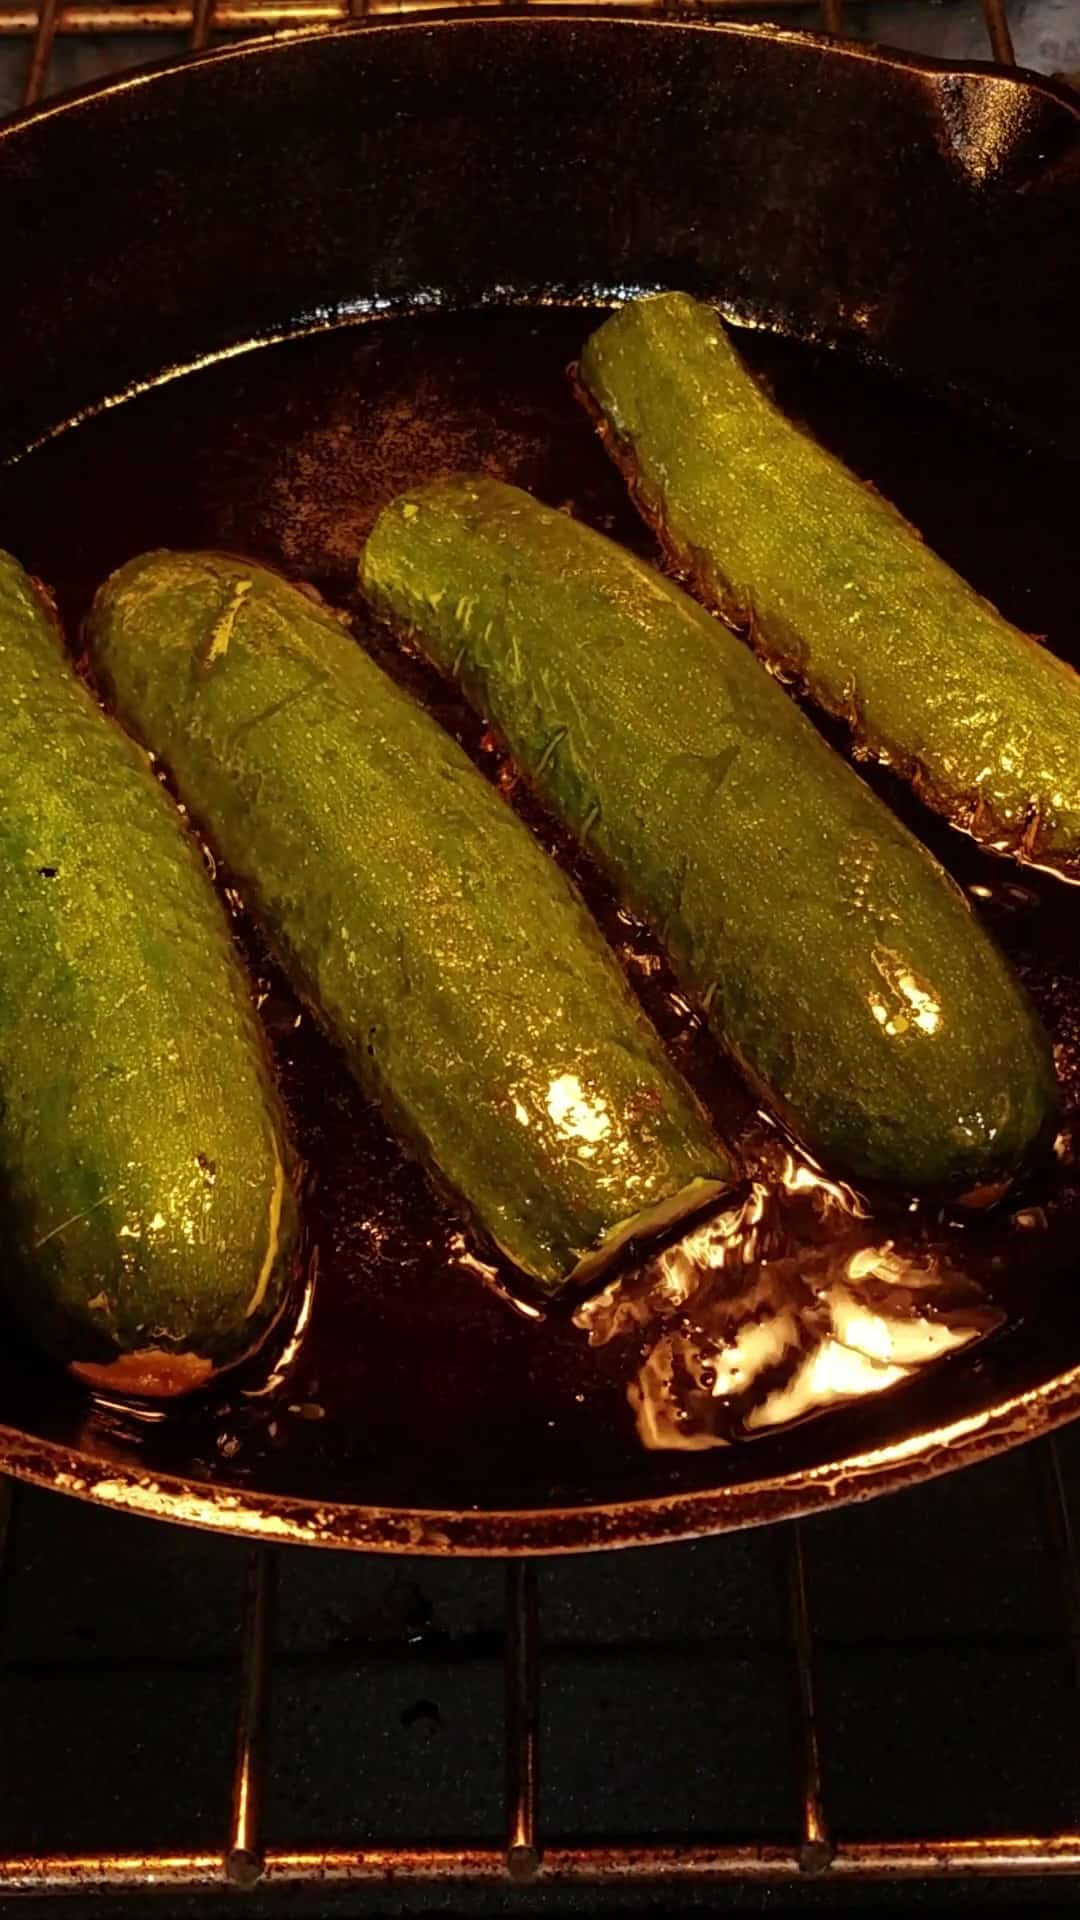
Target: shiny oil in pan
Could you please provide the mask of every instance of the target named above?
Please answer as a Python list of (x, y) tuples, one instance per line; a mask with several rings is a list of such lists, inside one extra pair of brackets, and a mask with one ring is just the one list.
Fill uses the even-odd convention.
[[(946, 1397), (952, 1414), (989, 1398), (998, 1371), (1017, 1381), (1051, 1324), (1063, 1365), (1080, 1357), (1074, 1250), (1080, 1211), (1069, 1143), (1080, 1079), (1080, 894), (984, 858), (876, 775), (877, 783), (969, 888), (1026, 979), (1052, 1031), (1069, 1111), (1061, 1158), (999, 1217), (969, 1228), (925, 1213), (865, 1219), (767, 1126), (679, 995), (659, 951), (529, 800), (454, 694), (372, 629), (353, 591), (356, 552), (383, 501), (402, 486), (477, 465), (573, 511), (652, 558), (652, 545), (566, 385), (565, 372), (595, 316), (578, 309), (405, 317), (296, 340), (190, 374), (87, 421), (0, 475), (0, 541), (55, 588), (71, 632), (103, 576), (134, 553), (153, 545), (226, 547), (271, 562), (351, 610), (358, 634), (439, 714), (575, 874), (673, 1051), (759, 1180), (687, 1254), (668, 1250), (576, 1318), (570, 1304), (538, 1317), (504, 1297), (509, 1283), (397, 1146), (270, 963), (241, 911), (237, 916), (309, 1174), (305, 1206), (317, 1281), (300, 1353), (279, 1382), (237, 1377), (223, 1396), (147, 1421), (88, 1404), (18, 1349), (0, 1356), (0, 1421), (148, 1469), (288, 1495), (384, 1505), (519, 1508), (658, 1495), (745, 1474), (789, 1471), (851, 1444), (877, 1445)], [(752, 334), (747, 346), (786, 404), (898, 503), (938, 549), (1018, 622), (1066, 654), (1076, 641), (1069, 477), (844, 361)], [(973, 1345), (883, 1394), (881, 1327), (913, 1366), (961, 1339)], [(777, 1426), (836, 1391), (855, 1396), (824, 1419)], [(830, 1287), (854, 1277), (836, 1325), (829, 1321)], [(717, 1456), (716, 1440), (758, 1436)]]

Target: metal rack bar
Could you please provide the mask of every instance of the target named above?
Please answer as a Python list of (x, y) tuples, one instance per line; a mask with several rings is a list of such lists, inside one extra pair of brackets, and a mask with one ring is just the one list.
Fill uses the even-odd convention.
[(517, 1561), (508, 1565), (506, 1600), (506, 1754), (508, 1829), (506, 1856), (507, 1871), (514, 1881), (527, 1881), (535, 1878), (541, 1861), (537, 1841), (538, 1760), (538, 1644), (536, 1568), (532, 1563)]
[(783, 1539), (784, 1573), (795, 1693), (801, 1813), (800, 1863), (804, 1872), (821, 1873), (828, 1868), (833, 1855), (823, 1804), (822, 1773), (817, 1721), (814, 1656), (801, 1528), (796, 1522), (785, 1529)]
[(1015, 65), (1015, 57), (1011, 31), (1008, 23), (1005, 0), (982, 0), (983, 13), (993, 58), (1004, 65)]
[(193, 0), (190, 40), (192, 51), (201, 51), (208, 46), (213, 15), (213, 0)]
[[(1080, 1874), (1080, 1832), (1044, 1836), (855, 1842), (837, 1847), (826, 1876), (829, 1880), (918, 1879), (975, 1876), (1000, 1879)], [(792, 1846), (555, 1846), (546, 1847), (535, 1877), (535, 1885), (741, 1880), (779, 1883), (796, 1881), (804, 1874), (800, 1848)], [(261, 1885), (266, 1888), (401, 1881), (509, 1882), (505, 1852), (500, 1847), (441, 1847), (298, 1850), (267, 1849)], [(76, 1892), (138, 1893), (160, 1889), (221, 1895), (222, 1857), (206, 1853), (27, 1856), (0, 1858), (0, 1893), (70, 1894)]]
[(23, 95), (24, 105), (32, 105), (41, 98), (60, 17), (60, 0), (39, 0), (31, 29), (34, 34), (29, 67)]
[(241, 1630), (241, 1681), (228, 1840), (225, 1858), (226, 1876), (236, 1885), (249, 1887), (259, 1879), (263, 1871), (262, 1820), (266, 1699), (270, 1662), (269, 1643), (276, 1561), (270, 1549), (256, 1547), (249, 1560), (245, 1584)]
[[(194, 35), (205, 0), (130, 0), (77, 0), (61, 7), (58, 0), (41, 0), (41, 7), (29, 4), (0, 6), (0, 37), (41, 36), (41, 21), (48, 12), (52, 17), (39, 78), (43, 79), (53, 36), (171, 34)], [(222, 0), (212, 11), (212, 29), (223, 33), (266, 32), (340, 24), (359, 17), (394, 18), (458, 4), (474, 10), (500, 8), (504, 0)], [(806, 8), (807, 0), (695, 0), (695, 11), (705, 14), (770, 14)], [(520, 0), (525, 11), (535, 11), (547, 4), (594, 10), (608, 4), (623, 12), (656, 12), (658, 0)], [(843, 32), (841, 0), (821, 0), (823, 30), (834, 35)], [(1004, 16), (1000, 0), (983, 0), (989, 21), (991, 10)]]

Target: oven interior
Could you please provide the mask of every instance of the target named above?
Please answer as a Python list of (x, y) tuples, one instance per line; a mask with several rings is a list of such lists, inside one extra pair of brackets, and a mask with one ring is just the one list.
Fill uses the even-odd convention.
[[(242, 1886), (250, 1913), (417, 1910), (635, 1911), (668, 1902), (782, 1912), (830, 1905), (1013, 1904), (1019, 1875), (1045, 1910), (1067, 1900), (1080, 1864), (1080, 1569), (1072, 1521), (1080, 1436), (1071, 1430), (962, 1475), (809, 1522), (640, 1552), (507, 1564), (280, 1551), (105, 1513), (53, 1495), (6, 1485), (0, 1621), (0, 1903), (20, 1891), (50, 1895), (73, 1913), (125, 1895), (124, 1911), (214, 1911)], [(136, 60), (262, 27), (284, 29), (388, 10), (376, 0), (164, 0), (138, 9), (107, 1), (6, 3), (0, 14), (0, 110)], [(763, 4), (760, 15), (966, 58), (985, 52), (1063, 73), (1080, 68), (1080, 31), (1067, 6), (906, 7), (877, 0), (865, 9), (824, 0), (823, 10)]]

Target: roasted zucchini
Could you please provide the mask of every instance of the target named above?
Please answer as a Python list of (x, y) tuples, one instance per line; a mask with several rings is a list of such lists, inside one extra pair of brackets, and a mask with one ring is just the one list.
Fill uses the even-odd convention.
[(713, 310), (678, 292), (637, 300), (614, 315), (589, 339), (581, 356), (579, 382), (613, 456), (630, 480), (636, 502), (703, 601), (743, 630), (767, 663), (799, 683), (822, 708), (850, 724), (857, 752), (889, 764), (910, 781), (923, 800), (986, 845), (1073, 876), (1080, 874), (1080, 675), (1005, 619), (928, 547), (891, 505), (784, 417), (748, 370)]
[(161, 759), (264, 927), (292, 978), (339, 1040), (359, 1078), (510, 1259), (549, 1291), (602, 1268), (629, 1237), (654, 1231), (721, 1192), (731, 1173), (697, 1101), (675, 1071), (575, 890), (451, 737), (350, 638), (337, 618), (274, 573), (215, 555), (158, 554), (135, 560), (111, 579), (96, 601), (90, 625), (91, 656), (120, 712)]
[(459, 680), (547, 801), (596, 854), (628, 899), (649, 914), (682, 977), (721, 1039), (828, 1168), (859, 1179), (972, 1190), (1007, 1179), (1052, 1137), (1057, 1101), (1048, 1043), (1023, 991), (951, 879), (816, 731), (739, 640), (675, 586), (608, 539), (502, 483), (481, 478), (443, 481), (405, 494), (383, 509), (363, 554), (361, 584), (376, 608)]
[(284, 1123), (245, 976), (196, 843), (143, 755), (100, 708), (69, 665), (49, 609), (14, 559), (0, 554), (0, 859), (4, 899), (0, 922), (0, 1228), (6, 1289), (42, 1342), (90, 1384), (124, 1396), (184, 1393), (256, 1346), (285, 1303), (297, 1249), (297, 1213)]

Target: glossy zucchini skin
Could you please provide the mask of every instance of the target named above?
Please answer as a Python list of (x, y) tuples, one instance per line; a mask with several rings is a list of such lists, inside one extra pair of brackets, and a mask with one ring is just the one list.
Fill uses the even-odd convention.
[(318, 1008), (363, 1083), (385, 1106), (401, 1132), (517, 1266), (549, 1292), (602, 1266), (630, 1232), (646, 1232), (716, 1197), (732, 1177), (701, 1108), (672, 1066), (577, 893), (450, 736), (378, 667), (329, 612), (272, 572), (219, 556), (158, 553), (137, 559), (112, 578), (97, 598), (90, 625), (91, 655), (120, 711), (166, 764), (183, 798), (206, 829), (301, 991)]
[(363, 554), (361, 584), (375, 606), (396, 628), (409, 630), (498, 729), (545, 799), (592, 849), (628, 899), (648, 914), (718, 1035), (826, 1167), (856, 1179), (965, 1190), (1005, 1180), (1051, 1139), (1058, 1103), (1048, 1043), (1025, 994), (949, 877), (821, 737), (739, 640), (675, 586), (600, 534), (494, 480), (445, 480), (400, 497), (383, 510)]
[(6, 1289), (42, 1342), (92, 1385), (124, 1395), (170, 1395), (192, 1389), (257, 1345), (285, 1302), (298, 1248), (297, 1212), (285, 1126), (247, 982), (197, 845), (142, 754), (103, 712), (68, 663), (53, 618), (17, 562), (0, 554), (0, 1189), (0, 1247)]
[(768, 663), (799, 683), (822, 708), (850, 724), (857, 752), (891, 765), (911, 782), (922, 799), (985, 845), (1075, 877), (1080, 871), (1080, 675), (1005, 619), (927, 546), (892, 506), (781, 414), (746, 367), (714, 311), (680, 292), (628, 303), (590, 337), (580, 358), (579, 383), (611, 453), (631, 482), (634, 499), (702, 600), (742, 629)]

